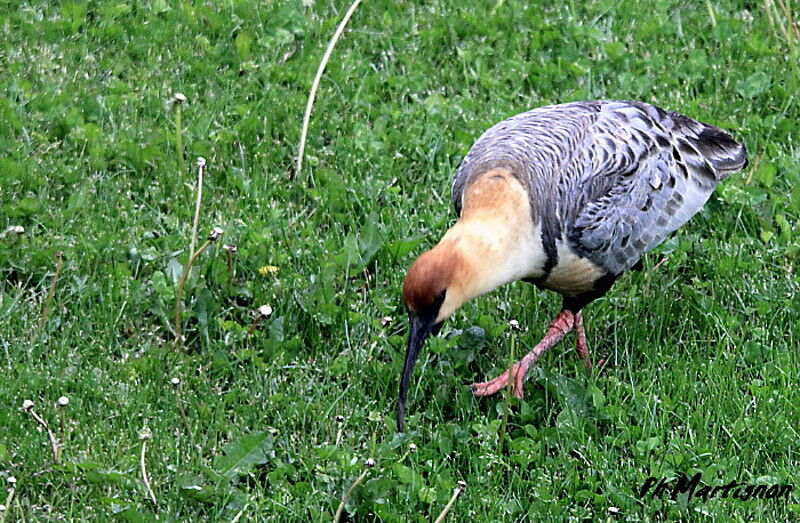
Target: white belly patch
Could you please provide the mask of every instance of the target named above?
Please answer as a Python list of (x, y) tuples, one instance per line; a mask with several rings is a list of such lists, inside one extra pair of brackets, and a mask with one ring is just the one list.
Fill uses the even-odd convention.
[(542, 284), (542, 286), (568, 296), (573, 296), (592, 290), (595, 282), (606, 273), (601, 268), (587, 259), (579, 256), (560, 240), (557, 244), (558, 261)]

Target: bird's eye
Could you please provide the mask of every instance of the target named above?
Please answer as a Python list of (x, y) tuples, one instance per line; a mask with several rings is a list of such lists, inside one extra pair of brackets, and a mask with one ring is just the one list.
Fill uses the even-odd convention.
[(437, 312), (443, 303), (445, 299), (446, 295), (446, 289), (444, 289), (435, 297), (433, 301), (432, 306)]
[(445, 299), (446, 293), (446, 289), (437, 294), (434, 298), (430, 304), (426, 305), (418, 311), (417, 310), (417, 315), (424, 318), (428, 318), (432, 321), (434, 319), (438, 316), (442, 305)]

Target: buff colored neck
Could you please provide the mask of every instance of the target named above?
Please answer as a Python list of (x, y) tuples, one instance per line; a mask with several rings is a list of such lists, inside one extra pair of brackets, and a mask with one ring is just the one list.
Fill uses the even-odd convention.
[(488, 292), (500, 286), (520, 279), (542, 275), (546, 259), (541, 240), (541, 229), (531, 220), (530, 205), (527, 193), (520, 183), (507, 171), (500, 169), (487, 172), (469, 186), (464, 195), (461, 218), (445, 235), (439, 243), (425, 255), (444, 263), (456, 264), (437, 321), (441, 321), (448, 317), (465, 302)]

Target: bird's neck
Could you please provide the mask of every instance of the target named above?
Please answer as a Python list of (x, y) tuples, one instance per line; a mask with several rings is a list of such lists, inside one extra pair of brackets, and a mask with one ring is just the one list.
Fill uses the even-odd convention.
[(446, 318), (461, 304), (505, 284), (524, 278), (534, 278), (543, 274), (546, 257), (542, 244), (540, 227), (532, 220), (530, 203), (527, 192), (518, 181), (506, 170), (494, 170), (483, 175), (465, 191), (461, 217), (433, 250), (440, 256), (459, 260), (459, 270), (455, 273), (440, 315)]

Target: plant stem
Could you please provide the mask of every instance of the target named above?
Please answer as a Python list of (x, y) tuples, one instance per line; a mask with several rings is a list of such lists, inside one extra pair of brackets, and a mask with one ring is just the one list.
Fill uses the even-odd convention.
[(441, 523), (444, 519), (450, 510), (463, 489), (464, 488), (460, 485), (456, 487), (451, 498), (447, 504), (437, 518), (434, 523)]
[(201, 207), (205, 160), (202, 158), (198, 158), (198, 176), (196, 194), (197, 192), (196, 202), (190, 246), (189, 252), (193, 254), (197, 241), (197, 237), (200, 211)]
[(60, 436), (60, 441), (62, 445), (65, 443), (65, 426), (66, 428), (65, 415), (63, 409), (59, 409), (59, 414)]
[(258, 325), (263, 318), (265, 316), (263, 316), (259, 314), (255, 318), (249, 328), (246, 334), (246, 336), (250, 336), (257, 329)]
[(191, 256), (178, 282), (176, 291), (175, 322), (175, 333), (176, 337), (174, 342), (176, 346), (180, 344), (182, 339), (182, 322), (181, 318), (183, 310), (183, 299), (184, 289), (192, 266), (197, 258), (214, 240), (209, 239), (196, 251)]
[(346, 503), (350, 496), (354, 490), (365, 478), (369, 471), (369, 467), (366, 467), (361, 474), (355, 481), (347, 490), (343, 496), (334, 517), (333, 522), (337, 523), (340, 519)]
[(35, 420), (46, 430), (51, 446), (54, 462), (57, 466), (61, 462), (60, 457), (60, 446), (58, 440), (46, 421), (40, 416), (31, 408), (28, 411)]
[(235, 281), (234, 262), (234, 254), (235, 250), (229, 248), (227, 251), (227, 265), (231, 284)]
[(176, 390), (175, 396), (177, 405), (183, 421), (185, 428), (190, 439), (190, 441), (194, 446), (194, 431), (192, 431), (188, 416), (184, 407), (182, 397), (179, 390)]
[(511, 365), (509, 368), (509, 377), (504, 396), (504, 413), (502, 422), (499, 433), (499, 450), (501, 454), (504, 447), (506, 432), (510, 411), (510, 399), (512, 395), (513, 383), (514, 375), (513, 371), (515, 360), (515, 336), (512, 331), (511, 340), (511, 352), (510, 356), (511, 360)]
[(56, 268), (48, 292), (38, 329), (38, 333), (41, 334), (51, 314), (52, 303), (56, 289), (60, 273), (63, 267), (63, 252), (59, 250), (56, 254)]
[(175, 121), (176, 129), (176, 153), (178, 160), (178, 180), (182, 179), (184, 167), (184, 158), (182, 140), (182, 102), (176, 104), (176, 117)]

